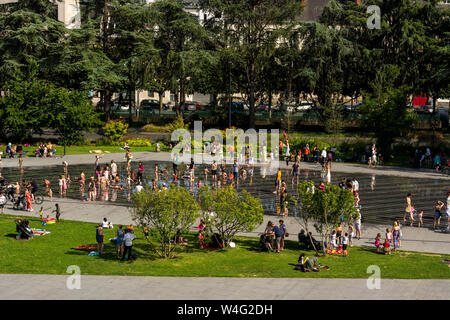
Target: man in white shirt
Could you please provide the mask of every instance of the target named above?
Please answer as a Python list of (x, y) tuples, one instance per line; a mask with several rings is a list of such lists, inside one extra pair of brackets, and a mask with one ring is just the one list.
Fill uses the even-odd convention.
[(136, 192), (140, 192), (144, 189), (140, 182), (136, 185)]
[(126, 229), (123, 241), (124, 241), (124, 250), (122, 258), (122, 260), (124, 260), (126, 256), (126, 255), (128, 251), (128, 257), (127, 259), (129, 260), (131, 256), (133, 241), (136, 237), (132, 231), (133, 230)]
[(1, 212), (3, 215), (4, 211), (4, 207), (6, 204), (7, 200), (3, 192), (2, 194), (1, 192), (0, 197), (0, 204)]
[(112, 178), (115, 178), (117, 174), (117, 164), (113, 161), (115, 160), (111, 160), (111, 172)]
[(353, 178), (352, 181), (352, 188), (354, 196), (356, 196), (359, 192), (359, 182), (355, 179), (357, 178)]

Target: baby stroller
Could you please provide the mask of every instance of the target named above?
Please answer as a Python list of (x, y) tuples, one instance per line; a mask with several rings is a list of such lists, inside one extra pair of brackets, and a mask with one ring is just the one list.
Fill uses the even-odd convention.
[(17, 199), (16, 198), (15, 202), (13, 206), (13, 209), (21, 210), (25, 210), (26, 206), (26, 199), (25, 195), (21, 194), (23, 195), (19, 195)]
[[(304, 232), (306, 231), (302, 229), (298, 235), (298, 237), (300, 245), (304, 246), (307, 250), (313, 250), (315, 246), (315, 248), (318, 250), (322, 250), (322, 246), (319, 241), (315, 240), (311, 235), (311, 240), (310, 237)], [(312, 243), (311, 241), (312, 238)]]
[(264, 234), (263, 233), (260, 237), (260, 243), (261, 251), (268, 252), (272, 251), (272, 247), (270, 241), (270, 239)]
[(16, 225), (16, 230), (18, 233), (16, 240), (23, 239), (27, 240), (33, 238), (33, 234), (31, 229), (29, 227), (29, 221), (25, 219), (24, 220), (20, 219), (16, 219), (15, 221)]

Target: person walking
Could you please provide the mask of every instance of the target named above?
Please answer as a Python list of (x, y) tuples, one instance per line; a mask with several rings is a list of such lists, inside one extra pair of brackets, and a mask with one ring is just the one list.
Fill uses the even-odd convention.
[(411, 198), (411, 193), (408, 193), (406, 197), (406, 205), (404, 214), (403, 218), (403, 222), (406, 223), (406, 216), (409, 215), (411, 222), (411, 224), (414, 220), (411, 214), (412, 209)]
[(357, 215), (355, 221), (356, 236), (359, 241), (361, 237), (361, 214), (359, 209), (356, 209)]
[(443, 208), (444, 210), (445, 205), (442, 201), (438, 200), (435, 206), (435, 212), (433, 224), (433, 229), (436, 230), (436, 228), (440, 226), (440, 222), (442, 214)]
[(115, 160), (111, 160), (111, 178), (114, 179), (115, 179), (115, 178), (117, 175), (117, 164), (113, 161)]
[(297, 161), (293, 164), (292, 169), (292, 184), (294, 184), (294, 179), (296, 179), (296, 182), (298, 185), (299, 181), (299, 162)]
[(142, 162), (139, 162), (138, 172), (137, 176), (137, 180), (140, 182), (143, 182), (143, 177), (144, 167)]
[(275, 187), (275, 191), (272, 193), (276, 194), (281, 188), (281, 179), (282, 175), (281, 168), (278, 168), (278, 170), (276, 176)]
[(31, 211), (33, 211), (32, 204), (32, 198), (31, 193), (30, 193), (28, 188), (25, 189), (25, 194), (27, 207), (27, 211), (33, 212)]

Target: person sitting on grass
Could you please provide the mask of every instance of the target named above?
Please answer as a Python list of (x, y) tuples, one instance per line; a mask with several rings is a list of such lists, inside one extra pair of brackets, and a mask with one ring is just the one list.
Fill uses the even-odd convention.
[(303, 272), (318, 272), (320, 271), (317, 256), (313, 256), (309, 258), (305, 258), (305, 254), (303, 252), (298, 259), (298, 263), (295, 270), (299, 270)]
[(149, 231), (148, 227), (144, 227), (144, 228), (143, 230), (146, 241), (149, 241)]
[(378, 233), (375, 239), (375, 243), (374, 243), (377, 250), (378, 253), (382, 248), (381, 245), (381, 239), (382, 241), (381, 235), (382, 234)]
[(389, 241), (387, 240), (389, 239), (385, 239), (385, 241), (383, 245), (383, 251), (385, 255), (388, 254), (390, 255), (391, 253), (391, 246)]
[(108, 222), (106, 217), (105, 217), (102, 222), (102, 228), (113, 229), (113, 224), (110, 222)]
[(188, 239), (183, 238), (181, 234), (181, 230), (179, 229), (177, 229), (177, 231), (176, 235), (175, 235), (173, 240), (174, 244), (181, 245), (188, 245)]

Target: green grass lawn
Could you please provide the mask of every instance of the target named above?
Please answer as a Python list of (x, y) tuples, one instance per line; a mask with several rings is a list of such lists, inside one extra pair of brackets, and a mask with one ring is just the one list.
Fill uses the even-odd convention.
[[(61, 220), (60, 224), (42, 226), (38, 218), (29, 218), (31, 227), (40, 229), (45, 228), (52, 232), (44, 236), (35, 237), (28, 241), (17, 241), (14, 220), (17, 217), (2, 215), (0, 219), (0, 273), (65, 274), (69, 265), (78, 265), (83, 275), (118, 275), (232, 277), (294, 277), (367, 278), (366, 270), (369, 265), (380, 265), (382, 278), (401, 278), (405, 279), (428, 278), (450, 278), (450, 269), (447, 264), (441, 263), (441, 259), (450, 257), (444, 255), (407, 252), (400, 251), (388, 256), (376, 253), (373, 248), (351, 248), (349, 257), (336, 256), (320, 257), (319, 262), (331, 268), (317, 273), (302, 273), (293, 269), (301, 251), (297, 242), (287, 241), (285, 250), (281, 254), (261, 252), (257, 238), (240, 237), (235, 240), (237, 247), (224, 250), (200, 250), (194, 234), (189, 235), (192, 245), (179, 247), (181, 251), (175, 259), (168, 260), (160, 259), (151, 253), (149, 246), (140, 230), (135, 231), (137, 238), (133, 248), (138, 255), (138, 259), (134, 261), (117, 261), (114, 244), (107, 239), (114, 237), (116, 229), (105, 231), (105, 253), (101, 256), (88, 256), (88, 252), (71, 249), (79, 245), (95, 243), (95, 232), (96, 224)], [(311, 251), (306, 255), (312, 255)]]

